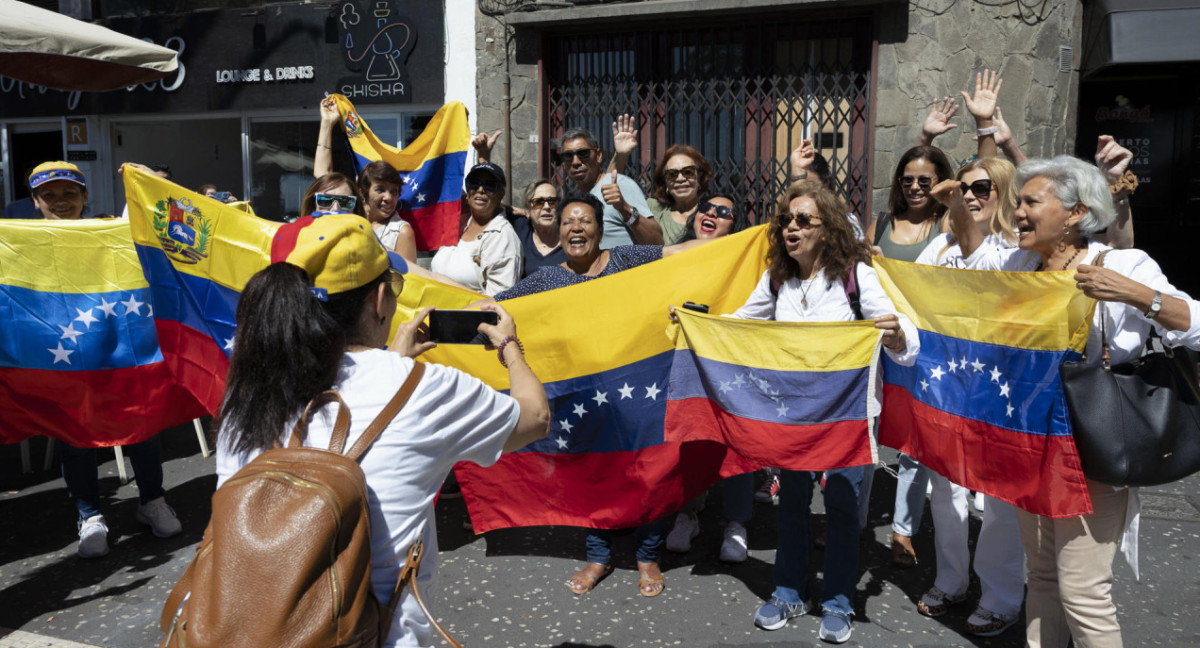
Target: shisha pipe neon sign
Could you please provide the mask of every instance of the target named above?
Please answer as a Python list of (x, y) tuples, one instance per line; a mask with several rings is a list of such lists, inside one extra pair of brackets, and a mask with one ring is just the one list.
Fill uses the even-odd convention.
[(400, 22), (388, 0), (376, 0), (369, 16), (364, 16), (355, 2), (343, 2), (338, 19), (343, 33), (342, 45), (347, 67), (352, 71), (364, 73), (360, 80), (350, 77), (341, 79), (339, 90), (349, 98), (374, 97), (389, 97), (395, 99), (409, 99), (407, 75), (403, 62), (414, 43), (414, 32), (407, 23)]

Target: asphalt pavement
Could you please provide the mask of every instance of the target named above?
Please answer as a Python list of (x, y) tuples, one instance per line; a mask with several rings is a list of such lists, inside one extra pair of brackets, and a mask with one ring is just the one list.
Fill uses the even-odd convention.
[[(460, 499), (439, 503), (440, 588), (434, 607), (440, 619), (464, 645), (572, 648), (620, 648), (628, 646), (756, 647), (781, 645), (818, 646), (819, 617), (804, 616), (771, 633), (754, 628), (754, 609), (771, 593), (775, 534), (774, 506), (757, 503), (749, 528), (750, 559), (733, 566), (715, 559), (722, 537), (719, 497), (701, 513), (702, 532), (687, 555), (664, 552), (665, 593), (653, 599), (638, 594), (632, 533), (617, 534), (614, 551), (615, 572), (584, 597), (571, 594), (565, 583), (583, 564), (584, 530), (561, 527), (509, 529), (476, 536), (462, 528), (466, 510)], [(172, 539), (157, 539), (133, 519), (138, 497), (134, 482), (120, 484), (113, 451), (100, 450), (101, 490), (110, 531), (111, 554), (95, 561), (76, 558), (76, 515), (57, 470), (43, 471), (44, 439), (29, 443), (35, 472), (22, 474), (16, 444), (0, 447), (0, 648), (146, 647), (161, 642), (158, 621), (165, 598), (190, 559), (206, 523), (215, 479), (213, 457), (203, 458), (190, 424), (163, 433), (166, 498), (178, 511), (185, 533)], [(1113, 591), (1126, 646), (1200, 647), (1200, 474), (1170, 485), (1142, 490), (1141, 582), (1119, 557)], [(961, 632), (978, 596), (978, 582), (973, 580), (970, 600), (937, 620), (918, 615), (914, 603), (934, 583), (932, 525), (928, 511), (915, 543), (921, 564), (908, 570), (891, 567), (888, 545), (895, 480), (880, 469), (876, 476), (868, 531), (862, 540), (852, 646), (942, 647), (951, 646), (1016, 647), (1024, 644), (1021, 623), (993, 639), (978, 639)], [(978, 512), (973, 511), (973, 538), (978, 529)], [(820, 497), (815, 497), (814, 512), (821, 514)], [(895, 455), (885, 450), (884, 459), (894, 464)]]

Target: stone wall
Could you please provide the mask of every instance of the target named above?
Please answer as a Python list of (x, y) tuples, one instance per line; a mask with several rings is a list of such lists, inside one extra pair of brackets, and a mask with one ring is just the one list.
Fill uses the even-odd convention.
[[(1080, 0), (1050, 1), (1030, 10), (1025, 2), (983, 4), (972, 0), (912, 0), (907, 4), (883, 4), (877, 9), (879, 43), (874, 123), (875, 155), (873, 191), (875, 211), (885, 204), (896, 158), (916, 141), (933, 97), (958, 96), (958, 90), (972, 90), (975, 71), (999, 68), (1004, 80), (999, 106), (1023, 150), (1032, 157), (1073, 151), (1078, 95), (1078, 71), (1058, 72), (1058, 46), (1073, 46), (1079, 60), (1082, 8)], [(541, 35), (537, 29), (510, 30), (513, 164), (509, 171), (516, 192), (537, 175), (538, 150), (547, 143), (530, 141), (539, 133), (539, 88), (537, 64)], [(489, 132), (503, 127), (504, 31), (499, 18), (477, 15), (478, 93), (478, 130)], [(957, 161), (974, 153), (973, 122), (963, 106), (954, 120), (960, 126), (936, 141)], [(498, 144), (493, 159), (504, 164), (507, 135)], [(604, 12), (619, 11), (620, 4), (605, 4)], [(776, 8), (787, 0), (770, 2)]]

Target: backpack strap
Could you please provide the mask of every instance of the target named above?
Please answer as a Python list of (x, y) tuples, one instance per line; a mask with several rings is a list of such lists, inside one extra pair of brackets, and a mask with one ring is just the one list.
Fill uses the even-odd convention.
[(382, 432), (392, 421), (409, 399), (424, 373), (425, 365), (419, 361), (415, 361), (412, 371), (396, 393), (367, 428), (351, 449), (344, 454), (358, 462)]
[(349, 410), (338, 392), (331, 390), (327, 390), (317, 395), (308, 403), (294, 427), (287, 444), (287, 448), (297, 448), (302, 445), (303, 439), (307, 436), (309, 415), (315, 408), (319, 408), (329, 403), (338, 402), (338, 412), (331, 440), (331, 449), (336, 445), (336, 452), (340, 453), (347, 437), (350, 421)]
[(860, 294), (857, 281), (857, 262), (850, 268), (843, 282), (845, 293), (856, 320), (862, 320), (864, 317), (861, 308)]
[(401, 590), (407, 584), (420, 608), (440, 635), (447, 641), (452, 648), (463, 648), (463, 645), (451, 636), (429, 611), (419, 592), (417, 584), (417, 577), (423, 553), (423, 542), (418, 539), (409, 549), (406, 561), (402, 567), (397, 582), (381, 623), (381, 630), (380, 639), (381, 643), (385, 640), (394, 617), (395, 610), (399, 603)]
[(878, 246), (884, 234), (885, 229), (892, 219), (890, 212), (880, 212), (880, 213), (876, 220), (875, 225), (873, 245)]

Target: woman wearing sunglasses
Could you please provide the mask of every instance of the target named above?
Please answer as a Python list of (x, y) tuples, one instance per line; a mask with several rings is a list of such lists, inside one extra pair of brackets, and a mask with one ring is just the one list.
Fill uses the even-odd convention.
[(531, 183), (524, 192), (525, 214), (513, 220), (512, 225), (521, 243), (523, 254), (523, 264), (522, 279), (536, 272), (543, 267), (557, 265), (566, 261), (566, 255), (560, 243), (560, 237), (555, 221), (555, 211), (561, 197), (559, 189), (551, 180), (543, 178)]
[[(1015, 510), (1010, 504), (985, 495), (982, 524), (976, 547), (974, 569), (980, 580), (981, 594), (977, 608), (967, 620), (966, 632), (978, 636), (991, 637), (1001, 634), (1017, 621), (1024, 596), (1024, 557)], [(935, 534), (936, 579), (933, 586), (920, 599), (917, 608), (921, 614), (932, 617), (942, 616), (953, 606), (966, 600), (970, 577), (968, 489), (953, 483), (931, 470), (929, 476), (932, 487), (930, 502)], [(970, 162), (961, 168), (956, 177), (971, 224), (982, 238), (980, 248), (985, 250), (1014, 248), (1017, 242), (1013, 216), (1017, 206), (1017, 194), (1014, 182), (1015, 170), (1012, 164), (998, 157)], [(918, 263), (958, 268), (966, 268), (955, 221), (949, 233), (941, 234), (930, 243), (917, 259)]]
[(475, 165), (467, 174), (465, 182), (465, 202), (467, 212), (460, 239), (456, 245), (441, 247), (432, 259), (431, 270), (443, 274), (474, 291), (490, 296), (513, 287), (522, 277), (523, 255), (521, 242), (509, 221), (503, 214), (502, 200), (505, 192), (505, 175), (499, 166), (489, 162)]
[(360, 216), (364, 215), (362, 207), (358, 200), (353, 180), (345, 175), (336, 172), (323, 175), (312, 182), (306, 190), (302, 200), (301, 214), (305, 216), (317, 213), (352, 213)]
[(683, 240), (689, 230), (688, 224), (692, 216), (696, 215), (700, 197), (707, 192), (712, 174), (710, 165), (701, 153), (693, 147), (685, 144), (674, 144), (665, 152), (653, 175), (654, 187), (653, 196), (647, 199), (651, 214), (662, 228), (664, 245), (672, 245)]
[[(870, 249), (855, 237), (843, 200), (818, 182), (806, 181), (793, 184), (778, 202), (769, 230), (768, 268), (744, 305), (732, 316), (747, 319), (814, 322), (845, 321), (857, 319), (844, 285), (851, 272), (855, 273), (862, 319), (874, 319), (875, 327), (883, 331), (882, 345), (895, 362), (911, 366), (920, 350), (917, 330), (906, 317), (899, 315), (870, 264)], [(859, 528), (858, 491), (868, 465), (826, 471), (824, 494), (827, 522), (823, 591), (820, 600), (823, 615), (819, 635), (823, 641), (842, 643), (850, 638), (855, 585), (858, 579)], [(810, 504), (815, 480), (820, 473), (781, 470), (778, 509), (778, 543), (774, 573), (775, 592), (755, 613), (754, 624), (769, 631), (784, 627), (788, 620), (809, 612)]]

